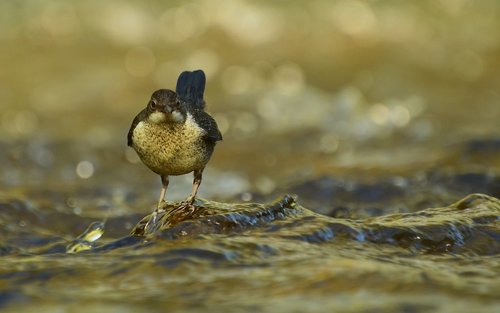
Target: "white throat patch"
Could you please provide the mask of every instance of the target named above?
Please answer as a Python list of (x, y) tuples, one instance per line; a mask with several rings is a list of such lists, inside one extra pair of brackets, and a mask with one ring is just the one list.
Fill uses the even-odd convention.
[(149, 120), (154, 123), (157, 124), (161, 123), (166, 121), (167, 117), (166, 117), (165, 113), (161, 112), (154, 112), (149, 115)]
[(178, 111), (173, 111), (171, 115), (172, 116), (172, 120), (175, 122), (182, 122), (184, 118), (182, 114)]
[(154, 112), (149, 115), (149, 121), (155, 124), (158, 124), (166, 122), (182, 123), (184, 121), (184, 117), (181, 112), (177, 111), (173, 111), (172, 113)]

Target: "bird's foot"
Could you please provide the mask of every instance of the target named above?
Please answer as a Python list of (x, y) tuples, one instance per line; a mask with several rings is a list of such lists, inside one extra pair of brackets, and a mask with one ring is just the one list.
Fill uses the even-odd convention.
[(187, 198), (187, 199), (180, 202), (179, 206), (185, 208), (189, 207), (193, 207), (194, 206), (195, 198), (190, 196), (190, 197)]
[(161, 213), (159, 212), (163, 212), (165, 211), (164, 207), (168, 204), (167, 201), (163, 200), (162, 199), (159, 203), (158, 201), (157, 207), (154, 212)]
[(162, 204), (158, 204), (157, 208), (152, 212), (149, 219), (145, 225), (144, 228), (144, 233), (151, 233), (155, 229), (159, 218), (159, 214), (164, 213), (165, 211), (165, 209), (160, 205)]
[(154, 225), (156, 225), (157, 221), (158, 214), (157, 210), (159, 209), (156, 209), (150, 216), (149, 220), (147, 222), (144, 227), (144, 234), (152, 233), (153, 231)]
[(194, 196), (190, 196), (185, 200), (189, 205), (193, 205), (195, 201), (195, 197)]
[(191, 211), (191, 213), (195, 211), (195, 207), (194, 205), (195, 199), (194, 197), (190, 197), (185, 200), (181, 201), (178, 205), (175, 210), (187, 210)]

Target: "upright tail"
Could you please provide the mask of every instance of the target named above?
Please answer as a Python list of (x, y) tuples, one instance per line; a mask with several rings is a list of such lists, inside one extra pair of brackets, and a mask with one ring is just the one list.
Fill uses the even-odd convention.
[(181, 100), (185, 102), (193, 105), (199, 108), (203, 109), (205, 105), (205, 101), (203, 99), (205, 87), (206, 79), (204, 72), (201, 70), (197, 70), (193, 71), (185, 71), (181, 73), (177, 81), (176, 90), (177, 95)]

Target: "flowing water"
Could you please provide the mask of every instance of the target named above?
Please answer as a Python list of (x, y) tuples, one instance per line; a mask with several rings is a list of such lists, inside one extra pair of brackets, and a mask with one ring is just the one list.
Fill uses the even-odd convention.
[[(500, 312), (500, 35), (500, 3), (496, 1), (439, 0), (414, 2), (382, 1), (224, 1), (197, 1), (158, 1), (4, 1), (0, 3), (0, 169), (0, 312)], [(224, 140), (218, 145), (204, 175), (198, 199), (193, 207), (177, 208), (191, 190), (192, 176), (172, 177), (163, 211), (148, 223), (160, 190), (160, 178), (142, 165), (134, 152), (126, 147), (126, 135), (133, 117), (145, 106), (153, 89), (174, 87), (179, 71), (203, 67), (207, 75), (206, 105), (219, 124)]]
[[(83, 219), (59, 212), (42, 212), (20, 201), (4, 201), (1, 206), (5, 242), (10, 244), (2, 246), (2, 279), (5, 283), (1, 302), (40, 302), (33, 311), (45, 308), (50, 312), (56, 303), (64, 302), (69, 309), (84, 311), (98, 311), (108, 307), (116, 311), (134, 308), (151, 311), (180, 310), (292, 311), (296, 312), (335, 310), (354, 312), (370, 310), (383, 312), (468, 311), (494, 311), (498, 304), (498, 272), (500, 268), (499, 252), (500, 200), (475, 193), (448, 207), (427, 209), (412, 213), (398, 213), (363, 219), (334, 218), (315, 213), (303, 207), (290, 195), (268, 205), (250, 204), (230, 204), (198, 200), (194, 208), (181, 210), (173, 204), (159, 215), (151, 231), (144, 231), (144, 220), (128, 235), (118, 238), (112, 236), (78, 254), (66, 254), (67, 248), (79, 243), (61, 235), (60, 220), (69, 230), (81, 224)], [(108, 219), (106, 228), (135, 222), (137, 215)], [(15, 222), (20, 216), (24, 222), (22, 226)]]

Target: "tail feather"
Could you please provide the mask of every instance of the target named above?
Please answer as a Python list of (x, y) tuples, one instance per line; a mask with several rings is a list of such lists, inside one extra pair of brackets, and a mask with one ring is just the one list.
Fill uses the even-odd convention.
[(185, 102), (197, 106), (195, 107), (204, 108), (205, 104), (203, 99), (205, 87), (206, 79), (204, 72), (201, 70), (197, 70), (193, 71), (185, 71), (181, 73), (177, 81), (176, 92), (180, 99)]

